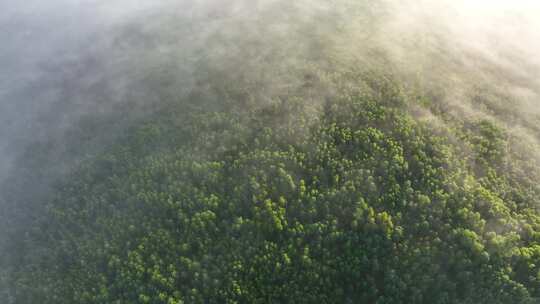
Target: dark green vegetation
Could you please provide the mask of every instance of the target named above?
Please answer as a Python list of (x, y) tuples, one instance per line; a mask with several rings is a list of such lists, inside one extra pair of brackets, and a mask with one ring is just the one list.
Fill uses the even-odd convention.
[[(219, 103), (204, 102), (194, 93), (188, 103), (174, 104), (129, 130), (115, 146), (84, 163), (61, 183), (45, 214), (25, 238), (30, 250), (21, 250), (10, 283), (17, 303), (444, 303), (534, 303), (540, 295), (540, 189), (537, 163), (515, 148), (512, 137), (502, 125), (487, 119), (463, 121), (450, 116), (428, 97), (419, 98), (388, 78), (370, 75), (357, 80), (354, 91), (343, 89), (319, 105), (290, 96), (254, 106), (243, 92), (218, 91)], [(430, 112), (434, 118), (426, 121), (419, 113)]]

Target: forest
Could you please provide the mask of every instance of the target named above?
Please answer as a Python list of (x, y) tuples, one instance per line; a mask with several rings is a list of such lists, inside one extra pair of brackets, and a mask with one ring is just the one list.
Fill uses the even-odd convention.
[[(380, 35), (378, 26), (357, 33), (357, 24), (386, 24), (384, 7), (359, 0), (357, 21), (347, 21), (339, 12), (349, 14), (349, 10), (309, 12), (331, 23), (308, 39), (305, 31), (314, 23), (288, 19), (303, 12), (298, 6), (273, 22), (269, 21), (283, 6), (265, 8), (257, 21), (237, 20), (220, 32), (219, 25), (202, 45), (216, 52), (200, 57), (187, 77), (173, 59), (199, 51), (186, 49), (167, 58), (153, 57), (161, 41), (178, 41), (176, 30), (151, 38), (162, 25), (151, 24), (143, 28), (122, 27), (114, 46), (130, 54), (121, 62), (140, 63), (142, 71), (131, 84), (127, 98), (138, 102), (120, 102), (103, 111), (81, 115), (64, 131), (29, 143), (16, 157), (14, 169), (0, 187), (0, 249), (0, 303), (167, 303), (341, 303), (532, 304), (540, 302), (540, 131), (535, 66), (525, 60), (508, 69), (475, 53), (458, 52), (450, 47), (454, 41), (439, 41), (440, 35), (421, 33), (400, 45), (406, 49), (422, 40), (426, 48), (408, 56), (405, 62), (385, 45), (374, 43), (349, 46), (350, 35)], [(117, 71), (88, 86), (78, 80), (61, 80), (72, 92), (57, 103), (52, 113), (68, 109), (78, 93), (91, 100), (106, 100)], [(108, 65), (89, 55), (73, 70), (82, 73)], [(287, 33), (267, 29), (264, 21), (287, 26)], [(242, 21), (259, 28), (254, 33), (237, 30)], [(297, 49), (276, 42), (298, 37)], [(159, 19), (166, 25), (180, 17), (173, 15)], [(59, 73), (66, 73), (65, 62), (59, 62)], [(358, 57), (348, 58), (362, 48)], [(401, 39), (398, 33), (387, 39)]]

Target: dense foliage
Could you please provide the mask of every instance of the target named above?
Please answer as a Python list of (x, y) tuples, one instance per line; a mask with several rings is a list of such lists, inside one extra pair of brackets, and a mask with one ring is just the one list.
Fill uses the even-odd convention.
[[(27, 238), (33, 248), (21, 257), (11, 283), (17, 303), (437, 303), (534, 303), (540, 296), (540, 200), (536, 164), (508, 148), (513, 141), (504, 128), (487, 119), (464, 123), (447, 116), (427, 100), (413, 97), (391, 81), (380, 77), (367, 81), (369, 89), (339, 93), (318, 106), (293, 97), (258, 106), (245, 106), (236, 95), (213, 107), (194, 101), (188, 106), (170, 107), (132, 130), (106, 153), (86, 162), (61, 184), (44, 217)], [(435, 113), (437, 121), (421, 119), (417, 113), (421, 109)]]

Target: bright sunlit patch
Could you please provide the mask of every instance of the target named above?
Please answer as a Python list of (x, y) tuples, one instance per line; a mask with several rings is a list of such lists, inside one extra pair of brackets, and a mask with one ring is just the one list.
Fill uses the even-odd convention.
[(461, 0), (457, 1), (447, 1), (450, 3), (456, 4), (460, 7), (469, 10), (473, 10), (482, 13), (493, 13), (518, 12), (522, 12), (531, 13), (530, 9), (531, 10), (536, 10), (536, 14), (540, 13), (540, 1), (534, 0), (467, 0)]

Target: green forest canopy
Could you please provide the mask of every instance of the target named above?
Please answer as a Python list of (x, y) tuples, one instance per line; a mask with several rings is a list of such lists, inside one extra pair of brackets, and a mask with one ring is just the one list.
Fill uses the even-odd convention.
[[(90, 158), (60, 184), (46, 211), (14, 253), (9, 284), (17, 303), (422, 303), (533, 303), (540, 298), (540, 189), (538, 185), (539, 166), (515, 147), (515, 140), (502, 123), (488, 119), (459, 120), (449, 116), (431, 96), (419, 96), (392, 77), (369, 75), (357, 79), (356, 89), (345, 89), (318, 105), (298, 96), (284, 96), (259, 106), (246, 106), (250, 99), (238, 91), (216, 93), (220, 102), (209, 104), (194, 94), (186, 102), (169, 104), (152, 117), (132, 127), (120, 141), (98, 156)], [(421, 111), (432, 113), (432, 119), (422, 119)]]

